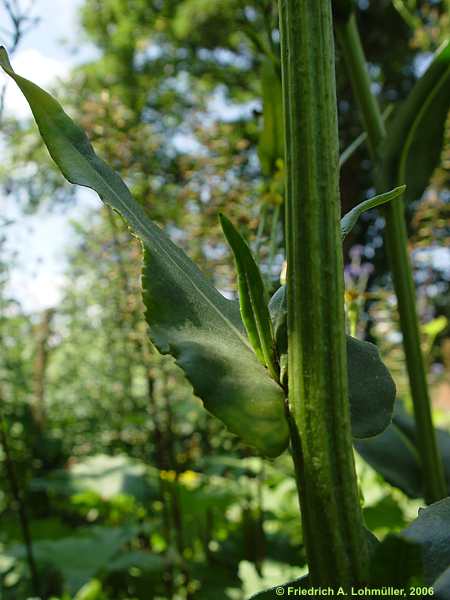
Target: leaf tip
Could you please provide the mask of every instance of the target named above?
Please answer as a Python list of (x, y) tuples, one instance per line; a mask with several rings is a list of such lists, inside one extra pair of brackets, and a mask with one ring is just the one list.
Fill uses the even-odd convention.
[(6, 49), (2, 44), (0, 47), (0, 65), (3, 69), (3, 70), (9, 74), (13, 72), (13, 69), (9, 59), (8, 53)]
[(224, 213), (220, 212), (218, 214), (218, 219), (223, 230), (225, 225), (226, 227), (230, 222), (228, 218), (226, 217)]

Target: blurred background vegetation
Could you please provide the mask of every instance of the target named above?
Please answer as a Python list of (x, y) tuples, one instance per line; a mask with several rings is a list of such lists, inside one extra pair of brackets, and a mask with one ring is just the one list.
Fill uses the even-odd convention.
[[(1, 94), (0, 183), (0, 420), (0, 599), (7, 600), (41, 597), (61, 600), (244, 599), (251, 593), (306, 572), (295, 485), (287, 455), (270, 462), (261, 460), (205, 412), (171, 359), (157, 355), (148, 343), (140, 295), (140, 246), (113, 212), (68, 188), (53, 167), (30, 121), (9, 110), (4, 89)], [(263, 110), (267, 97), (262, 78), (268, 55), (278, 53), (276, 2), (263, 0), (82, 0), (74, 23), (78, 49), (88, 48), (88, 54), (51, 86), (88, 133), (99, 153), (124, 177), (137, 199), (229, 297), (236, 293), (231, 260), (216, 218), (222, 210), (244, 231), (258, 256), (269, 290), (277, 289), (283, 263), (282, 224), (283, 165), (276, 155), (265, 152), (267, 133)], [(425, 195), (408, 207), (408, 221), (423, 339), (436, 420), (444, 429), (450, 426), (450, 341), (448, 321), (450, 267), (449, 198), (450, 131), (448, 127), (442, 160)], [(376, 92), (384, 109), (403, 99), (433, 53), (450, 32), (449, 0), (360, 0), (358, 18)], [(355, 316), (358, 337), (376, 342), (396, 381), (400, 397), (409, 402), (394, 295), (382, 247), (383, 218), (371, 210), (346, 242), (346, 298), (349, 315)], [(34, 303), (12, 283), (27, 250), (26, 232), (15, 242), (16, 233), (31, 214), (40, 228), (55, 215), (64, 216), (64, 252), (59, 256), (63, 271), (55, 300)], [(357, 456), (367, 525), (381, 538), (388, 529), (402, 528), (421, 503), (389, 485)], [(0, 0), (1, 34), (4, 44), (16, 53), (39, 22), (52, 22), (52, 12), (24, 1)], [(363, 143), (341, 169), (343, 212), (371, 193), (371, 162)], [(362, 132), (358, 115), (338, 54), (337, 69), (341, 148), (346, 149)], [(50, 239), (62, 232), (47, 228)]]

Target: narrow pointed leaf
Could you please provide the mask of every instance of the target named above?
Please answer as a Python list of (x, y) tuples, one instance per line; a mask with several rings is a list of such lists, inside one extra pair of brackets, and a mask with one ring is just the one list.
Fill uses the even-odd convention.
[(353, 209), (343, 216), (340, 222), (342, 241), (348, 235), (355, 225), (360, 216), (365, 212), (373, 208), (399, 198), (405, 191), (406, 187), (404, 184), (388, 192), (381, 194), (362, 202), (355, 207)]
[(212, 286), (195, 265), (147, 216), (118, 175), (96, 155), (85, 134), (69, 117), (50, 95), (31, 82), (17, 75), (11, 67), (5, 49), (0, 48), (0, 66), (14, 79), (29, 103), (43, 139), (52, 157), (66, 178), (71, 182), (94, 189), (104, 201), (122, 215), (142, 241), (146, 250), (143, 276), (146, 306), (151, 338), (161, 352), (173, 355), (209, 411), (222, 420), (229, 429), (266, 456), (277, 456), (286, 448), (288, 441), (288, 428), (284, 413), (284, 398), (282, 390), (269, 376), (254, 354), (247, 340), (237, 304), (226, 299)]
[(428, 185), (430, 178), (440, 159), (443, 144), (445, 125), (450, 108), (450, 40), (448, 40), (436, 54), (430, 66), (417, 82), (408, 96), (388, 124), (387, 135), (382, 154), (383, 158), (381, 177), (386, 186), (395, 186), (401, 182), (407, 185), (405, 200), (410, 201), (418, 200)]
[(275, 353), (275, 345), (271, 320), (267, 304), (266, 292), (261, 274), (248, 246), (243, 238), (233, 225), (224, 215), (220, 215), (220, 222), (225, 236), (233, 252), (238, 276), (239, 299), (241, 316), (247, 332), (250, 342), (262, 364), (267, 366), (272, 377), (278, 381), (278, 368)]

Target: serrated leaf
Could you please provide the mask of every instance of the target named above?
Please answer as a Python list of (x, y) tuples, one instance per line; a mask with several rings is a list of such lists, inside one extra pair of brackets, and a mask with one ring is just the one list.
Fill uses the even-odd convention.
[(405, 101), (396, 112), (388, 124), (386, 141), (382, 150), (382, 166), (381, 177), (384, 184), (394, 186), (404, 182), (407, 186), (405, 201), (412, 201), (420, 199), (440, 158), (443, 143), (445, 124), (450, 108), (450, 40), (448, 40), (436, 54), (430, 66), (418, 81)]
[(261, 363), (267, 366), (273, 379), (278, 381), (279, 373), (275, 351), (275, 343), (273, 335), (272, 323), (267, 305), (267, 296), (262, 277), (259, 269), (246, 242), (230, 221), (224, 215), (220, 215), (220, 222), (225, 236), (233, 252), (238, 276), (238, 282), (240, 309), (241, 316), (250, 342)]
[(394, 200), (402, 195), (405, 191), (406, 187), (404, 184), (388, 192), (378, 195), (360, 203), (342, 217), (340, 221), (341, 237), (343, 241), (353, 228), (361, 215), (365, 212), (373, 208)]
[(284, 394), (280, 388), (269, 376), (254, 354), (247, 340), (237, 304), (224, 298), (207, 280), (192, 261), (147, 216), (142, 208), (133, 198), (121, 178), (96, 155), (83, 130), (76, 125), (50, 95), (31, 82), (17, 75), (12, 69), (5, 48), (0, 48), (0, 65), (16, 82), (29, 103), (41, 134), (53, 159), (70, 182), (94, 189), (104, 201), (122, 215), (142, 241), (146, 249), (143, 279), (151, 338), (161, 352), (173, 355), (208, 410), (224, 422), (229, 429), (263, 454), (272, 457), (277, 456), (286, 448), (288, 441), (288, 428), (284, 413)]
[[(379, 435), (390, 423), (395, 400), (396, 389), (395, 384), (388, 370), (382, 361), (376, 346), (368, 342), (361, 341), (346, 335), (348, 383), (351, 416), (352, 434), (354, 438), (364, 438)], [(283, 285), (272, 297), (269, 303), (269, 310), (271, 315), (278, 351), (281, 357), (287, 352), (287, 312), (286, 289)]]
[(272, 60), (268, 59), (262, 64), (261, 74), (263, 109), (263, 128), (259, 138), (258, 153), (263, 174), (269, 176), (274, 172), (277, 159), (284, 159), (284, 133), (283, 110), (281, 80), (277, 72)]

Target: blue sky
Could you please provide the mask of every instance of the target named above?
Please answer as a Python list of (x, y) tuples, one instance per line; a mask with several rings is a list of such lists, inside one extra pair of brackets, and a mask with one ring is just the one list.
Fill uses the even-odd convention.
[[(64, 271), (65, 267), (64, 253), (72, 240), (70, 220), (81, 218), (93, 206), (98, 204), (95, 194), (83, 190), (76, 205), (62, 214), (50, 214), (43, 208), (34, 215), (24, 217), (14, 202), (14, 197), (0, 197), (0, 215), (15, 222), (7, 228), (7, 253), (16, 252), (17, 258), (11, 272), (10, 293), (20, 301), (26, 310), (34, 311), (58, 304), (62, 287), (65, 283)], [(77, 25), (77, 12), (83, 0), (34, 0), (34, 14), (40, 18), (39, 24), (23, 40), (11, 61), (18, 72), (44, 87), (49, 87), (59, 78), (65, 78), (74, 64), (87, 59), (93, 53), (84, 39), (81, 52), (76, 52), (76, 44), (80, 34)], [(29, 108), (18, 90), (12, 83), (8, 83), (6, 98), (6, 111), (20, 118), (28, 118), (30, 114)], [(0, 8), (0, 24), (5, 22), (4, 8)], [(0, 87), (7, 80), (2, 74), (0, 78)], [(0, 160), (4, 149), (0, 146)], [(8, 40), (0, 40), (3, 44)]]

